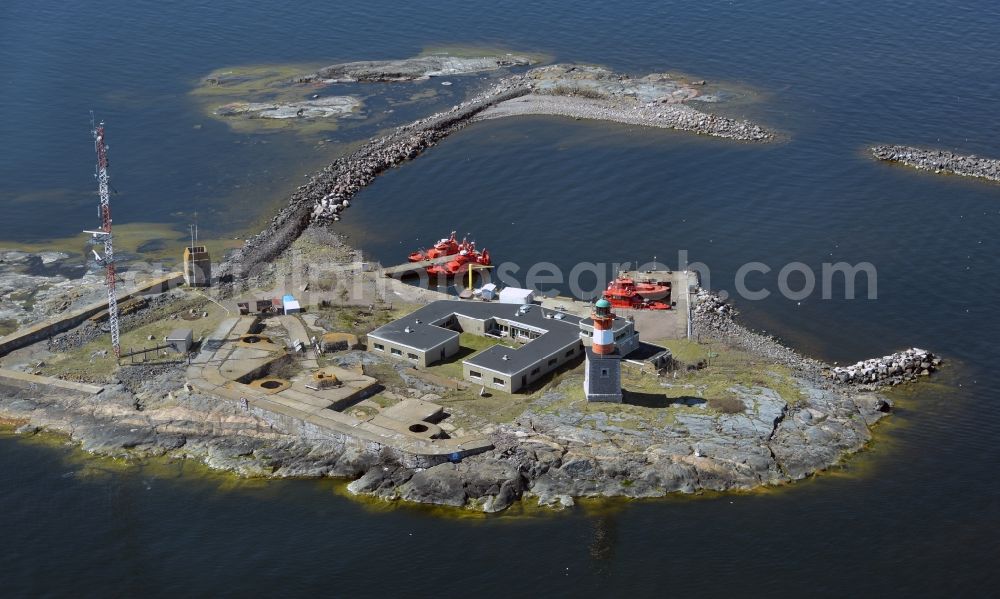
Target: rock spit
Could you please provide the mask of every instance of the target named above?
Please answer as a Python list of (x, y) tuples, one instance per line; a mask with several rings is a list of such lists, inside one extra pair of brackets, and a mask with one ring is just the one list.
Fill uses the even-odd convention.
[(941, 358), (934, 356), (931, 352), (917, 348), (913, 348), (878, 358), (860, 361), (852, 365), (844, 367), (835, 367), (829, 370), (828, 376), (842, 383), (878, 386), (894, 385), (915, 380), (920, 376), (927, 376), (934, 372), (942, 362)]
[(924, 149), (897, 145), (878, 145), (870, 149), (873, 156), (879, 160), (900, 163), (917, 169), (930, 171), (943, 174), (953, 174), (996, 181), (1000, 181), (1000, 160), (983, 158), (972, 155), (960, 155), (948, 151)]

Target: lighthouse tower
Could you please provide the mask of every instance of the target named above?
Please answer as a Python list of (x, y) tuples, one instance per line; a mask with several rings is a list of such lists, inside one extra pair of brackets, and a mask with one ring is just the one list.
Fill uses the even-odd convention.
[(602, 298), (596, 302), (592, 315), (593, 325), (593, 344), (586, 349), (586, 363), (584, 389), (587, 400), (593, 402), (622, 402), (620, 353), (615, 343), (612, 329), (614, 318), (610, 302)]

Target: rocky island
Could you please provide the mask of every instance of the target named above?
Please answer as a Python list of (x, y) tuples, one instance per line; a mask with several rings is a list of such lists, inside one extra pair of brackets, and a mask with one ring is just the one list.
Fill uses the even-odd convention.
[[(79, 294), (42, 311), (30, 300), (11, 314), (14, 330), (0, 341), (0, 420), (29, 435), (45, 430), (66, 434), (90, 453), (120, 458), (160, 457), (201, 460), (209, 466), (255, 477), (341, 477), (353, 480), (347, 487), (356, 494), (497, 512), (526, 497), (544, 506), (566, 507), (581, 497), (656, 497), (678, 492), (745, 490), (797, 480), (835, 465), (870, 441), (872, 427), (892, 409), (880, 389), (936, 370), (941, 360), (919, 349), (837, 370), (740, 326), (733, 308), (699, 285), (693, 273), (671, 273), (678, 307), (647, 323), (659, 350), (656, 360), (637, 359), (622, 370), (622, 404), (587, 402), (579, 358), (569, 359), (520, 393), (479, 390), (463, 379), (461, 358), (423, 367), (373, 351), (366, 334), (446, 296), (388, 278), (336, 233), (335, 225), (357, 192), (386, 170), (416, 157), (450, 133), (480, 120), (530, 114), (553, 114), (683, 130), (743, 142), (767, 142), (774, 134), (757, 125), (705, 113), (685, 104), (703, 95), (701, 85), (659, 73), (635, 79), (597, 67), (553, 65), (495, 77), (485, 90), (456, 106), (379, 135), (320, 171), (296, 190), (270, 224), (221, 263), (212, 296), (177, 285), (179, 273), (137, 272), (123, 300), (123, 347), (132, 350), (120, 364), (106, 350), (98, 276), (78, 280)], [(496, 70), (528, 64), (490, 60), (477, 62), (355, 63), (326, 68), (285, 86), (316, 80), (405, 81), (457, 69)], [(27, 266), (66, 258), (7, 252), (12, 264), (4, 276), (34, 284), (40, 298), (51, 283), (30, 277)], [(467, 356), (506, 342), (464, 333), (455, 337)], [(591, 304), (559, 297), (540, 312), (585, 315)], [(275, 312), (267, 299), (292, 293), (295, 309)], [(256, 110), (286, 114), (296, 105), (277, 102)], [(325, 118), (300, 106), (294, 110), (299, 119)]]
[[(478, 398), (475, 389), (455, 378), (451, 363), (422, 370), (363, 350), (349, 349), (302, 357), (344, 378), (365, 377), (379, 382), (342, 410), (357, 423), (389, 416), (394, 406), (442, 406), (447, 416), (436, 425), (461, 447), (482, 447), (460, 458), (419, 459), (391, 448), (392, 443), (353, 442), (295, 422), (252, 398), (252, 388), (235, 382), (208, 388), (183, 360), (161, 352), (153, 359), (114, 365), (99, 324), (88, 324), (7, 354), (0, 372), (0, 417), (24, 435), (44, 430), (67, 434), (87, 452), (118, 458), (164, 457), (200, 460), (210, 466), (250, 477), (339, 477), (351, 479), (349, 491), (381, 498), (498, 511), (525, 497), (544, 506), (566, 507), (581, 497), (656, 497), (675, 492), (745, 490), (797, 480), (828, 468), (865, 446), (876, 423), (891, 410), (891, 402), (877, 391), (891, 380), (845, 380), (833, 369), (738, 325), (734, 310), (705, 289), (691, 295), (693, 326), (701, 342), (680, 338), (659, 340), (674, 356), (666, 371), (624, 370), (625, 403), (618, 405), (588, 403), (582, 396), (579, 366), (571, 364), (527, 394), (496, 393)], [(264, 319), (262, 334), (284, 347), (282, 327), (362, 332), (433, 299), (435, 293), (388, 281), (406, 302), (392, 307), (378, 301), (379, 274), (354, 270), (355, 252), (341, 239), (314, 225), (292, 244), (291, 250), (338, 264), (344, 283), (374, 290), (360, 301), (320, 300), (297, 324)], [(229, 314), (210, 301), (181, 287), (154, 295), (146, 305), (123, 318), (129, 346), (179, 325), (193, 326), (204, 343)], [(291, 380), (294, 388), (308, 393), (307, 372), (286, 366), (268, 370), (265, 379)], [(284, 255), (257, 274), (255, 285), (282, 280), (293, 261)], [(484, 347), (463, 336), (463, 343), (476, 350)], [(928, 370), (941, 362), (927, 353)], [(309, 297), (339, 297), (334, 290)]]

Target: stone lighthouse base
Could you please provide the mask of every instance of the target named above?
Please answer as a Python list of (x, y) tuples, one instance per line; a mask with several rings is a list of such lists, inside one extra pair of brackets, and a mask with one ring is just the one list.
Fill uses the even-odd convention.
[(589, 402), (603, 402), (622, 403), (623, 397), (621, 386), (621, 356), (617, 348), (610, 354), (595, 354), (591, 347), (586, 347), (586, 356), (584, 390), (586, 398)]

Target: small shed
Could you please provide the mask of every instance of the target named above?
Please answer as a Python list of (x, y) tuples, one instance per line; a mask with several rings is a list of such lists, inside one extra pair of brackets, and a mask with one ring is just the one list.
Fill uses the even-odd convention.
[(183, 354), (188, 353), (193, 345), (193, 333), (192, 329), (175, 329), (168, 334), (165, 340), (166, 344), (170, 345), (173, 350)]
[(501, 303), (520, 304), (528, 304), (532, 303), (534, 298), (532, 290), (513, 287), (506, 287), (499, 291), (499, 300)]
[(283, 311), (285, 315), (290, 314), (297, 313), (301, 312), (301, 307), (298, 301), (291, 295), (286, 295), (282, 297), (282, 301)]
[(490, 283), (486, 284), (481, 287), (481, 296), (483, 300), (490, 301), (496, 299), (497, 295), (497, 284)]

